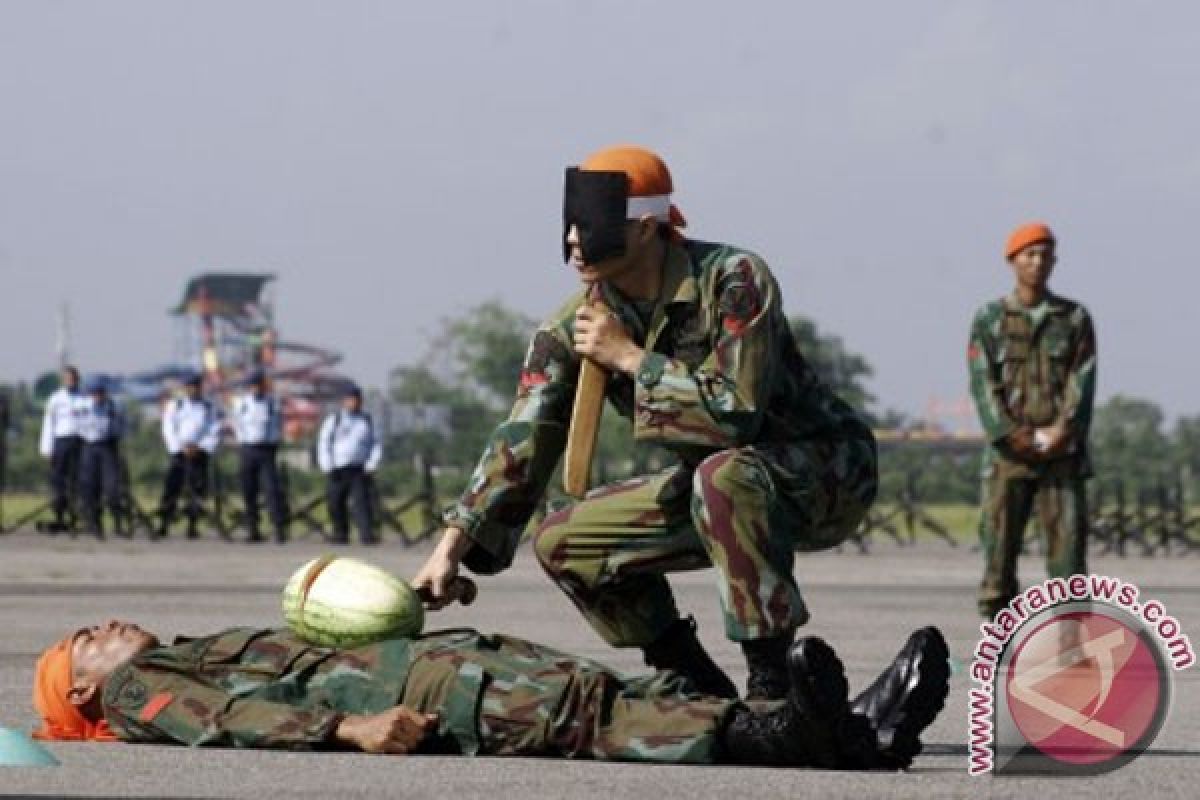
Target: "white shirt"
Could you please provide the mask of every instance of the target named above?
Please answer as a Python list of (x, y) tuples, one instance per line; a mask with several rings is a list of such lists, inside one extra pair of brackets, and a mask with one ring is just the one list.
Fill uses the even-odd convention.
[(173, 455), (179, 453), (188, 445), (194, 445), (211, 454), (218, 446), (219, 426), (218, 412), (212, 403), (203, 398), (194, 401), (184, 396), (169, 401), (162, 417), (162, 434), (167, 451)]
[(83, 411), (80, 418), (79, 429), (80, 434), (86, 442), (95, 443), (118, 439), (124, 432), (124, 416), (119, 406), (109, 397), (99, 400), (93, 397), (86, 397)]
[(234, 403), (232, 425), (237, 442), (244, 445), (265, 444), (278, 444), (282, 437), (282, 408), (278, 398), (268, 394), (259, 396), (252, 392), (238, 396)]
[(53, 451), (53, 441), (57, 438), (79, 435), (79, 420), (85, 405), (90, 402), (90, 398), (76, 391), (72, 392), (63, 387), (53, 392), (46, 403), (39, 443), (39, 453), (44, 457), (49, 457)]
[(362, 466), (369, 472), (374, 471), (382, 458), (382, 445), (375, 433), (371, 416), (365, 413), (351, 413), (341, 409), (327, 416), (319, 432), (317, 450), (318, 465), (323, 472), (347, 466)]

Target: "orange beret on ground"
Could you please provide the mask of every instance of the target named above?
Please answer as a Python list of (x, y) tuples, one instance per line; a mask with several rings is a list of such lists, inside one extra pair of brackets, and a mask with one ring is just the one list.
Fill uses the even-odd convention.
[(1033, 244), (1043, 242), (1055, 242), (1055, 236), (1049, 227), (1041, 222), (1032, 222), (1017, 227), (1008, 237), (1005, 249), (1005, 259), (1010, 259), (1021, 250)]
[[(656, 154), (644, 148), (632, 145), (622, 145), (602, 149), (588, 157), (579, 167), (584, 171), (623, 172), (629, 178), (631, 204), (631, 213), (645, 208), (645, 213), (653, 213), (674, 227), (686, 227), (686, 220), (677, 207), (670, 203), (670, 196), (673, 191), (673, 182), (670, 171), (663, 160)], [(654, 204), (659, 201), (666, 208), (661, 213)], [(641, 198), (653, 201), (648, 204), (638, 202), (633, 198)], [(630, 213), (630, 218), (637, 218), (642, 214)]]
[(33, 738), (45, 740), (78, 741), (116, 741), (117, 737), (113, 734), (106, 721), (93, 722), (85, 717), (70, 700), (68, 695), (73, 683), (71, 650), (74, 637), (68, 636), (43, 652), (36, 665), (33, 695), (34, 706), (42, 720), (42, 726), (33, 733)]

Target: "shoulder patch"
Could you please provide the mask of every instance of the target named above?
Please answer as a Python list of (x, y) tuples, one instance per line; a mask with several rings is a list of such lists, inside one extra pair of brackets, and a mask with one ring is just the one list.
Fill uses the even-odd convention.
[(523, 367), (524, 371), (535, 374), (543, 374), (552, 363), (562, 363), (570, 360), (571, 354), (558, 338), (548, 330), (539, 330), (534, 336), (530, 344)]
[(149, 699), (139, 713), (138, 718), (141, 722), (150, 722), (164, 710), (174, 699), (173, 693), (169, 692), (160, 692)]
[(734, 270), (727, 274), (718, 284), (718, 309), (725, 331), (732, 335), (738, 335), (762, 311), (762, 303), (750, 259), (742, 258)]

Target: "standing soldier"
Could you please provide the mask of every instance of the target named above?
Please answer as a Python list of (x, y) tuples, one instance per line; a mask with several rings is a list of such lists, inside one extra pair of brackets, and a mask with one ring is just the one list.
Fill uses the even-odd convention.
[(1017, 228), (1009, 237), (1005, 253), (1016, 279), (1014, 292), (982, 307), (973, 319), (968, 350), (970, 386), (983, 429), (990, 444), (984, 455), (980, 533), (985, 555), (985, 570), (978, 597), (979, 613), (991, 618), (1018, 594), (1017, 561), (1028, 519), (1035, 502), (1046, 538), (1047, 571), (1052, 578), (1086, 572), (1086, 514), (1084, 481), (1091, 475), (1087, 446), (1096, 380), (1096, 343), (1091, 317), (1082, 305), (1048, 291), (1047, 283), (1056, 261), (1056, 239), (1046, 224), (1032, 223)]
[[(544, 568), (603, 638), (617, 647), (640, 647), (649, 666), (683, 673), (708, 695), (736, 696), (738, 690), (702, 648), (691, 620), (680, 617), (666, 573), (713, 566), (728, 637), (741, 644), (749, 670), (748, 698), (777, 699), (787, 695), (786, 654), (796, 629), (810, 618), (793, 574), (793, 553), (836, 546), (857, 527), (876, 495), (875, 439), (864, 420), (822, 384), (793, 341), (778, 285), (763, 259), (739, 247), (685, 239), (679, 231), (685, 221), (671, 201), (672, 177), (659, 156), (639, 147), (618, 147), (602, 151), (566, 173), (563, 234), (564, 260), (588, 288), (578, 292), (534, 334), (520, 378), (518, 395), (509, 419), (498, 427), (457, 505), (448, 512), (443, 539), (415, 579), (444, 604), (445, 588), (462, 563), (475, 572), (494, 573), (507, 567), (565, 447), (581, 359), (587, 357), (609, 371), (605, 395), (619, 413), (633, 420), (633, 441), (665, 446), (680, 462), (666, 471), (598, 489), (576, 505), (547, 516), (532, 544)], [(601, 311), (589, 301), (597, 295), (611, 311)]]
[(87, 395), (79, 422), (79, 430), (83, 443), (80, 464), (80, 482), (83, 518), (86, 529), (103, 539), (103, 524), (101, 518), (102, 500), (108, 507), (117, 535), (127, 535), (123, 529), (125, 517), (122, 501), (119, 442), (124, 433), (124, 417), (119, 407), (108, 393), (106, 376), (97, 375), (89, 377), (85, 388)]
[(239, 396), (233, 404), (233, 428), (240, 452), (240, 481), (250, 542), (263, 542), (259, 529), (258, 497), (260, 481), (266, 498), (267, 509), (275, 529), (276, 542), (283, 544), (287, 541), (285, 510), (276, 460), (278, 447), (282, 437), (282, 409), (279, 399), (269, 392), (268, 380), (264, 371), (256, 370), (249, 377), (249, 391)]
[(196, 523), (200, 513), (199, 503), (207, 493), (209, 458), (218, 445), (219, 431), (218, 411), (213, 403), (202, 396), (202, 377), (197, 373), (191, 373), (184, 380), (184, 394), (169, 401), (162, 416), (162, 435), (170, 458), (160, 506), (161, 519), (159, 536), (166, 536), (175, 516), (178, 498), (186, 483), (188, 499), (186, 511), (188, 539), (197, 537)]
[(333, 529), (333, 544), (348, 544), (348, 523), (347, 502), (352, 499), (356, 526), (363, 544), (372, 545), (377, 543), (372, 524), (369, 484), (369, 476), (379, 465), (382, 455), (382, 444), (376, 433), (371, 416), (362, 410), (362, 391), (357, 385), (351, 385), (345, 390), (341, 408), (326, 417), (319, 431), (317, 453), (319, 468), (328, 475), (327, 502)]
[(50, 529), (52, 533), (70, 528), (68, 520), (72, 506), (71, 499), (77, 480), (82, 444), (78, 429), (79, 417), (87, 400), (79, 391), (79, 372), (75, 366), (67, 366), (62, 369), (60, 380), (61, 386), (47, 399), (40, 437), (39, 450), (41, 456), (50, 460), (50, 483), (52, 496), (51, 505), (55, 518)]

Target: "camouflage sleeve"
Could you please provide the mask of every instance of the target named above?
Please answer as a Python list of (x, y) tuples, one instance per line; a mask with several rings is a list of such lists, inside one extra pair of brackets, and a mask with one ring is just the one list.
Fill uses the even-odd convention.
[(779, 365), (779, 326), (786, 323), (779, 307), (778, 290), (764, 263), (750, 254), (740, 254), (717, 280), (714, 346), (703, 362), (694, 371), (681, 361), (659, 353), (647, 352), (636, 374), (634, 436), (637, 441), (673, 446), (694, 445), (721, 449), (754, 442), (762, 425), (771, 385)]
[(564, 450), (578, 368), (564, 325), (558, 324), (541, 328), (532, 338), (520, 376), (517, 398), (508, 419), (494, 431), (458, 503), (445, 514), (445, 521), (463, 528), (474, 544), (463, 563), (475, 573), (492, 574), (509, 567), (521, 536), (542, 497), (547, 484)]
[(1074, 436), (1085, 438), (1091, 425), (1097, 374), (1097, 348), (1093, 323), (1086, 309), (1080, 306), (1078, 312), (1077, 333), (1066, 383), (1062, 415)]
[(1001, 365), (997, 359), (994, 343), (989, 329), (987, 312), (984, 308), (975, 317), (971, 327), (967, 355), (971, 394), (986, 437), (994, 444), (1010, 435), (1018, 426), (1009, 413), (1004, 401), (1004, 388), (1001, 377)]
[(125, 742), (174, 743), (192, 746), (216, 746), (276, 749), (315, 749), (329, 743), (343, 715), (331, 709), (296, 706), (249, 697), (239, 697), (197, 681), (181, 673), (131, 668), (121, 677), (119, 685), (105, 693), (105, 716), (116, 735)]

